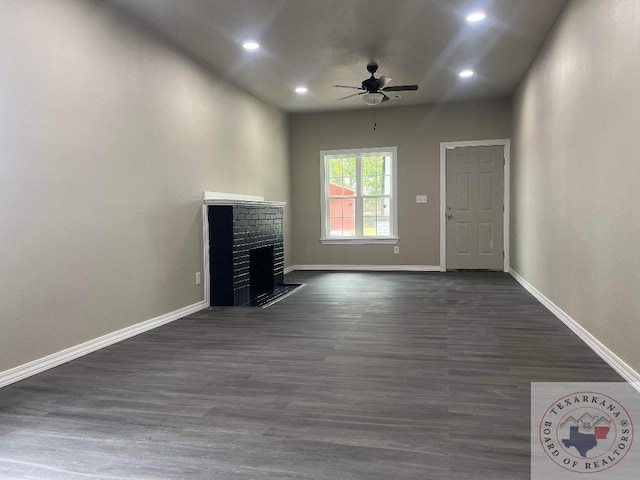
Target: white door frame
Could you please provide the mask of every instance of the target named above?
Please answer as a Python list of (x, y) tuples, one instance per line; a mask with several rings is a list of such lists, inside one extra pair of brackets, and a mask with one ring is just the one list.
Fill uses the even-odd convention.
[(452, 149), (461, 147), (484, 146), (504, 146), (504, 211), (503, 216), (504, 258), (503, 271), (509, 272), (509, 249), (510, 185), (510, 139), (496, 139), (494, 140), (460, 141), (458, 142), (441, 142), (440, 145), (440, 272), (446, 272), (446, 161), (446, 151)]

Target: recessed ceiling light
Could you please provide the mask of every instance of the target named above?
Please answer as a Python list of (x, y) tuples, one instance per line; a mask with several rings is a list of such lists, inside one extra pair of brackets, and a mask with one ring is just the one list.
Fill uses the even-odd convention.
[(308, 89), (307, 88), (303, 86), (300, 86), (295, 88), (295, 92), (302, 95), (302, 94), (306, 94), (308, 91)]
[(468, 78), (474, 75), (474, 74), (473, 70), (467, 69), (466, 69), (459, 72), (459, 76), (462, 78)]
[(260, 48), (260, 46), (257, 42), (253, 41), (247, 41), (242, 45), (245, 50), (256, 50)]
[(473, 23), (481, 21), (485, 19), (487, 14), (483, 11), (479, 10), (478, 11), (474, 11), (467, 15), (466, 20), (468, 22)]

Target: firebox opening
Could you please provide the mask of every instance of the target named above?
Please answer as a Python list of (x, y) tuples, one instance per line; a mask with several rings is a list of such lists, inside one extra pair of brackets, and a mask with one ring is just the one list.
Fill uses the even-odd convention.
[(250, 296), (252, 299), (263, 294), (272, 292), (274, 289), (274, 250), (273, 246), (267, 246), (250, 250)]

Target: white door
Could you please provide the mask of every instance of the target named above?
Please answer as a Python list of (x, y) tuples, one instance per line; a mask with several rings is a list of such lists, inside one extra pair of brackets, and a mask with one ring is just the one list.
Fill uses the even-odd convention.
[(446, 269), (471, 269), (504, 270), (503, 228), (504, 200), (504, 145), (478, 146), (453, 148), (446, 151)]

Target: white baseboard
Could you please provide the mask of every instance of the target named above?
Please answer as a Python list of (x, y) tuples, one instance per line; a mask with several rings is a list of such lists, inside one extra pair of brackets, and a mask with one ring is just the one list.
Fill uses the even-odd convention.
[(323, 271), (400, 271), (423, 272), (440, 272), (440, 266), (418, 265), (294, 265), (294, 270)]
[(616, 371), (635, 388), (640, 391), (640, 374), (627, 364), (570, 316), (529, 283), (525, 279), (512, 269), (508, 271), (520, 284), (558, 318), (596, 353), (601, 358)]
[(291, 266), (284, 268), (284, 273), (285, 275), (294, 271), (295, 270), (295, 266), (291, 265), (293, 266)]
[(131, 326), (108, 334), (75, 346), (0, 373), (0, 388), (58, 366), (121, 341), (169, 323), (209, 307), (207, 301), (203, 301)]

